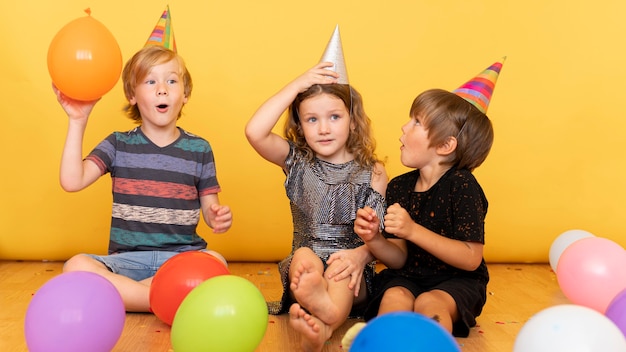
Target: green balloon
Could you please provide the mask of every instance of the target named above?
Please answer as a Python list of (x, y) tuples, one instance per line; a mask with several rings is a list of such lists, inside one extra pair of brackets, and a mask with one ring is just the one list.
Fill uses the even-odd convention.
[(243, 352), (250, 352), (255, 350), (263, 338), (268, 324), (268, 310), (264, 297), (254, 284), (244, 278), (233, 275), (221, 275), (208, 279), (191, 290), (181, 303), (174, 318), (171, 328), (171, 342), (175, 352), (200, 352), (204, 351)]

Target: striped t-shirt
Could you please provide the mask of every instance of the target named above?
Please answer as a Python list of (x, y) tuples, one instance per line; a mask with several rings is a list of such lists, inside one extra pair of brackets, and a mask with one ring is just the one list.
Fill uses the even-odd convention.
[(180, 138), (166, 147), (160, 147), (151, 142), (138, 127), (128, 132), (114, 132), (99, 144), (86, 158), (96, 163), (103, 174), (111, 173), (113, 199), (109, 249), (109, 253), (146, 250), (180, 251), (206, 248), (206, 243), (196, 232), (201, 210), (199, 198), (204, 195), (218, 193), (220, 189), (217, 179), (213, 153), (210, 144), (204, 139), (187, 132), (180, 128)]

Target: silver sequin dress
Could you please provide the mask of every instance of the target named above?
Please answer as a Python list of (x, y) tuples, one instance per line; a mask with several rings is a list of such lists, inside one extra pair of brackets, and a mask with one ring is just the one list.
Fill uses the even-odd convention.
[[(289, 256), (281, 261), (278, 266), (283, 286), (283, 296), (281, 301), (268, 303), (270, 314), (286, 313), (292, 303), (289, 293), (288, 273), (294, 251), (301, 247), (309, 247), (325, 262), (332, 253), (344, 249), (351, 249), (363, 245), (362, 240), (352, 231), (357, 210), (367, 205), (375, 210), (382, 222), (385, 210), (385, 201), (382, 195), (371, 188), (372, 170), (364, 170), (354, 161), (341, 164), (333, 164), (317, 159), (309, 162), (290, 142), (290, 151), (285, 162), (285, 170), (286, 174), (285, 189), (290, 202), (293, 221), (293, 231), (292, 250)], [(364, 272), (368, 297), (372, 294), (372, 283), (376, 262), (370, 262)], [(353, 312), (352, 316), (361, 314)]]

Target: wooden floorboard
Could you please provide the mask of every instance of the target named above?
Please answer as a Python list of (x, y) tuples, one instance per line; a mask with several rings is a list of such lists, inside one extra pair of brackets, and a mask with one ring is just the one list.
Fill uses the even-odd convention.
[[(494, 352), (511, 351), (517, 334), (523, 325), (531, 316), (548, 307), (559, 304), (569, 303), (560, 290), (554, 273), (547, 264), (489, 264), (491, 280), (488, 286), (488, 300), (482, 315), (478, 319), (478, 326), (472, 329), (468, 338), (456, 338), (462, 352)], [(32, 296), (46, 281), (61, 273), (62, 262), (0, 261), (0, 351), (22, 352), (27, 350), (24, 334), (24, 317)], [(127, 313), (124, 330), (113, 351), (126, 351), (130, 352), (145, 351), (165, 352), (173, 351), (170, 341), (170, 327), (151, 314)], [(256, 285), (268, 300), (279, 300), (282, 291), (276, 263), (230, 263), (231, 273), (248, 279)], [(275, 316), (270, 315), (267, 329), (263, 339), (255, 352), (268, 352), (297, 351), (299, 345), (296, 336), (289, 327), (287, 315)], [(327, 343), (324, 352), (342, 351), (341, 340), (346, 330), (358, 320), (348, 320)]]

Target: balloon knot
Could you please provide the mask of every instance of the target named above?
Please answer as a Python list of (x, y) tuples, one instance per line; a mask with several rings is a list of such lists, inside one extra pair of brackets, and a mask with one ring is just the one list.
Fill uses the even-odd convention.
[(83, 11), (89, 15), (90, 16), (91, 15), (91, 11), (90, 8), (87, 8)]

